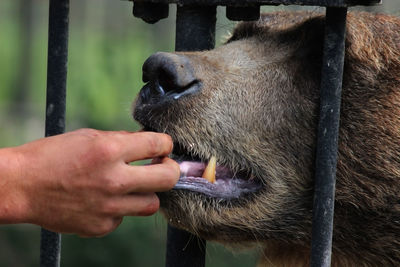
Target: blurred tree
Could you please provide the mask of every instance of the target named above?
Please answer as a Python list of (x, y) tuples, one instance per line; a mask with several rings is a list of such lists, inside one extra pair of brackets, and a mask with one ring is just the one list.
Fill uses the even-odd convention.
[(18, 65), (17, 74), (15, 77), (12, 94), (12, 99), (10, 107), (10, 112), (17, 120), (21, 120), (27, 112), (27, 106), (29, 103), (31, 82), (32, 52), (33, 28), (34, 24), (33, 17), (33, 0), (17, 0), (18, 8), (19, 39), (18, 56)]

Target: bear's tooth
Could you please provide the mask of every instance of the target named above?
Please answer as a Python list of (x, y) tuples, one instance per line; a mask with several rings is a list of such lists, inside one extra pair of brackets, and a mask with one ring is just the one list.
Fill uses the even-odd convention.
[(202, 175), (202, 178), (204, 178), (210, 182), (210, 183), (214, 183), (216, 180), (216, 157), (214, 156), (212, 156), (209, 161)]

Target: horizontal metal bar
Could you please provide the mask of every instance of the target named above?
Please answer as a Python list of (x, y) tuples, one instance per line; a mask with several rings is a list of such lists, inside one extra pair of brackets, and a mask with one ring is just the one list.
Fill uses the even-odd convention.
[(320, 110), (317, 143), (315, 175), (313, 216), (312, 233), (311, 267), (329, 267), (331, 262), (332, 237), (333, 225), (336, 174), (340, 112), (342, 81), (344, 61), (345, 45), (345, 35), (347, 8), (327, 8), (326, 18), (324, 48), (322, 64), (322, 70), (320, 96)]
[(134, 2), (140, 2), (163, 3), (171, 3), (178, 4), (178, 6), (187, 6), (191, 5), (204, 6), (234, 6), (241, 7), (248, 6), (271, 5), (298, 5), (313, 6), (336, 7), (344, 7), (360, 5), (373, 5), (380, 4), (382, 0), (134, 0)]
[(226, 16), (229, 20), (238, 21), (251, 21), (258, 20), (260, 17), (260, 6), (243, 7), (239, 7), (227, 6), (226, 9)]

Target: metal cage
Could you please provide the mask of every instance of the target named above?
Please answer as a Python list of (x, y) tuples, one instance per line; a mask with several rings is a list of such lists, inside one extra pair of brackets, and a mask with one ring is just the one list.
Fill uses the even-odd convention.
[[(226, 14), (229, 20), (257, 20), (260, 16), (260, 5), (305, 5), (326, 7), (326, 19), (320, 93), (320, 110), (317, 141), (315, 180), (311, 253), (311, 267), (330, 266), (331, 258), (335, 184), (338, 143), (338, 136), (343, 68), (344, 63), (345, 35), (347, 7), (355, 5), (370, 5), (377, 4), (381, 0), (134, 0), (133, 14), (149, 23), (154, 23), (161, 19), (168, 17), (169, 4), (177, 4), (175, 51), (191, 51), (213, 49), (215, 41), (216, 6), (226, 6)], [(69, 0), (50, 0), (49, 26), (46, 116), (46, 136), (56, 135), (65, 132), (65, 105), (68, 47)], [(168, 226), (168, 233), (166, 263), (166, 267), (181, 267), (185, 266), (200, 267), (205, 266), (205, 256), (206, 242), (184, 231)], [(42, 228), (41, 238), (40, 267), (53, 267), (60, 266), (61, 242), (61, 235)]]

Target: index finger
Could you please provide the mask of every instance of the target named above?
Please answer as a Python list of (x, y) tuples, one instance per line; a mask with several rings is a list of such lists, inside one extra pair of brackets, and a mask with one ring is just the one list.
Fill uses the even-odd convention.
[(124, 186), (121, 188), (123, 193), (154, 192), (161, 192), (166, 191), (172, 189), (179, 179), (180, 171), (179, 165), (173, 160), (165, 156), (158, 164), (134, 166), (125, 165), (125, 175), (119, 176), (119, 183)]
[(149, 132), (135, 132), (133, 133), (127, 133), (122, 135), (123, 148), (124, 150), (123, 157), (126, 162), (130, 162), (138, 160), (150, 159), (156, 157), (162, 157), (166, 156), (172, 152), (173, 144), (172, 139), (169, 135), (161, 133)]

